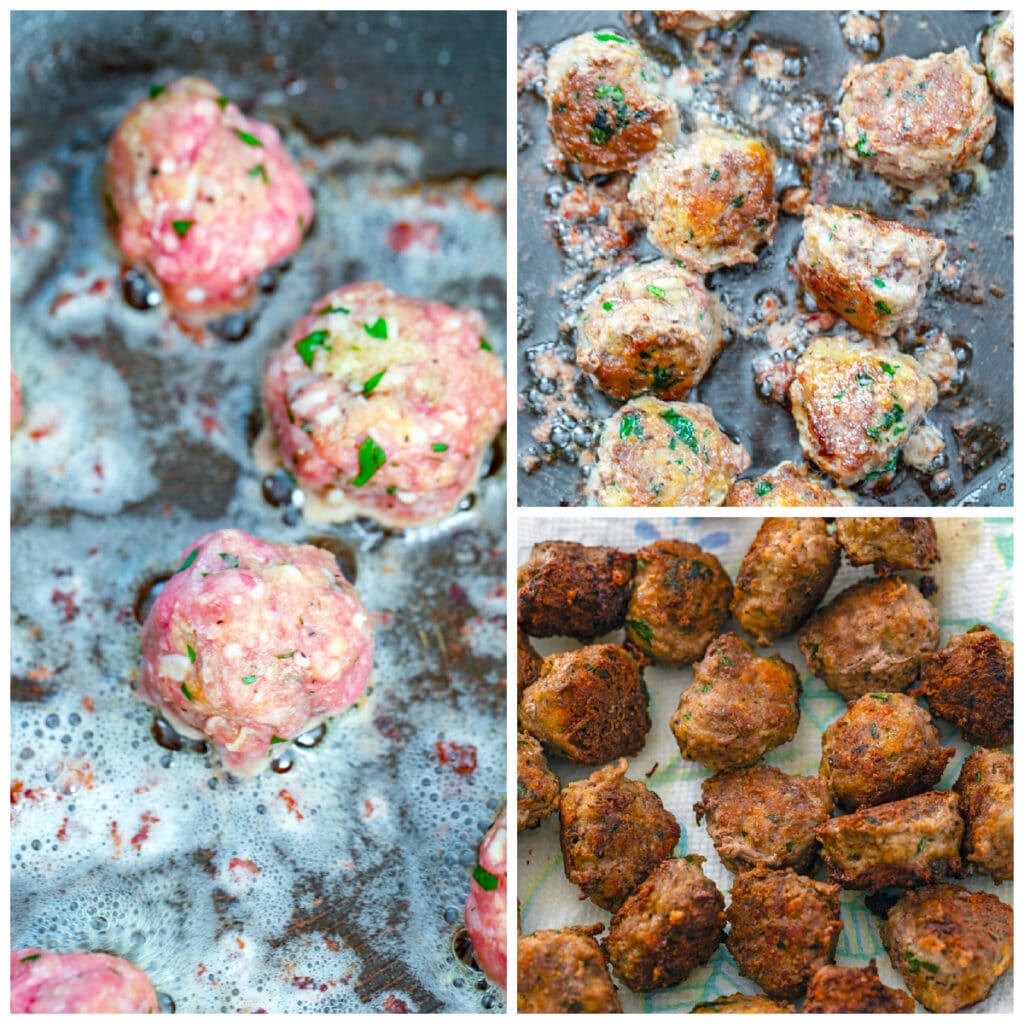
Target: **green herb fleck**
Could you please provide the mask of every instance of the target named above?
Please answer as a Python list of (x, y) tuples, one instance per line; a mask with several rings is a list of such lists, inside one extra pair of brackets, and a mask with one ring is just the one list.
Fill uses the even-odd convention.
[(172, 223), (172, 228), (179, 238), (184, 238), (192, 227), (194, 222), (190, 220), (174, 220)]
[(876, 300), (874, 304), (874, 308), (877, 313), (884, 315), (890, 315), (892, 311), (888, 305), (882, 300)]
[(870, 694), (871, 698), (881, 702), (887, 702), (891, 699), (889, 694), (877, 694), (873, 693)]
[(431, 446), (433, 451), (438, 452), (443, 452), (448, 450), (448, 445), (444, 443), (435, 443)]
[(626, 413), (620, 421), (619, 430), (619, 437), (623, 439), (635, 435), (638, 440), (643, 438), (644, 434), (643, 427), (639, 413)]
[(263, 182), (269, 185), (269, 176), (264, 165), (261, 163), (252, 168), (247, 172), (250, 177), (257, 178), (257, 177), (262, 178)]
[(710, 181), (715, 181), (719, 179), (720, 175), (720, 171), (716, 168), (711, 171), (710, 176)]
[(362, 390), (365, 397), (369, 397), (378, 385), (385, 374), (387, 370), (383, 370), (372, 376), (364, 382)]
[(158, 85), (151, 85), (149, 88), (149, 96), (151, 99), (155, 99), (165, 92), (165, 87)]
[(480, 348), (487, 351), (493, 351), (493, 347), (489, 341), (484, 337), (480, 337)]
[(928, 841), (928, 837), (924, 835), (920, 840), (916, 849), (916, 854), (920, 854), (924, 849)]
[(730, 201), (730, 205), (736, 208), (740, 208), (743, 206), (745, 199), (745, 194), (741, 194)]
[(339, 306), (335, 306), (328, 304), (328, 305), (319, 310), (317, 314), (319, 316), (329, 315), (337, 313), (346, 314), (350, 314), (350, 309)]
[(278, 660), (284, 660), (291, 659), (295, 655), (296, 651), (292, 651), (285, 654), (280, 654), (276, 656)]
[(855, 381), (861, 386), (873, 385), (876, 382), (872, 375), (863, 371), (859, 371), (855, 376)]
[(664, 299), (666, 296), (664, 289), (655, 285), (648, 285), (646, 289), (649, 293), (660, 299)]
[(387, 461), (386, 455), (383, 449), (368, 435), (361, 444), (358, 451), (359, 473), (350, 483), (358, 487), (364, 486)]
[(698, 454), (698, 444), (692, 421), (671, 409), (661, 414), (661, 418), (671, 426), (676, 436), (694, 452)]
[(885, 282), (880, 279), (873, 279), (873, 284), (878, 288), (885, 288)]
[(630, 41), (612, 32), (600, 32), (595, 34), (595, 39), (600, 42), (614, 41), (621, 43), (628, 44)]
[(120, 218), (118, 214), (112, 198), (108, 193), (104, 193), (104, 200), (109, 220), (117, 227), (120, 223)]
[(654, 636), (654, 632), (650, 625), (642, 620), (626, 620), (627, 627), (635, 633), (640, 639), (649, 644), (653, 642)]
[(271, 745), (285, 743), (289, 742), (287, 739), (279, 737), (275, 735), (276, 736), (272, 736), (271, 741), (270, 740)]
[(180, 572), (190, 567), (195, 561), (198, 555), (198, 548), (194, 548), (176, 572)]
[(863, 157), (875, 157), (877, 154), (867, 148), (867, 134), (863, 131), (858, 131), (858, 140), (856, 144), (856, 152)]
[(883, 361), (879, 361), (879, 366), (885, 374), (886, 373), (890, 378), (894, 378), (898, 370), (899, 369)]
[(187, 687), (186, 683), (182, 683), (181, 687), (182, 692), (188, 701), (193, 701), (194, 699)]
[(599, 99), (610, 98), (616, 103), (620, 104), (624, 102), (623, 94), (621, 88), (617, 85), (611, 85), (607, 86), (602, 86), (595, 90), (595, 97)]
[(368, 324), (363, 325), (366, 333), (371, 337), (377, 339), (384, 340), (388, 338), (387, 325), (383, 317), (379, 317), (372, 325)]
[(224, 110), (229, 103), (231, 102), (229, 97), (225, 96), (220, 96), (216, 101), (220, 109)]
[(702, 685), (701, 693), (706, 693), (713, 689), (713, 683), (706, 683)]
[(589, 130), (589, 138), (592, 143), (596, 145), (605, 145), (611, 138), (614, 133), (614, 127), (608, 117), (607, 113), (603, 107), (599, 107), (597, 111)]
[(329, 331), (320, 329), (312, 332), (298, 341), (294, 347), (307, 367), (312, 367), (316, 350), (321, 347), (330, 352), (330, 346), (326, 344), (330, 336)]
[(756, 496), (762, 497), (770, 493), (773, 489), (773, 484), (769, 481), (761, 479), (756, 483), (754, 490)]
[(186, 645), (187, 653), (188, 658), (191, 663), (195, 663), (197, 657), (195, 651), (190, 645)]
[(256, 682), (258, 676), (254, 675), (250, 675), (242, 678), (242, 683), (246, 685), (250, 685)]
[(831, 397), (835, 400), (841, 400), (844, 396), (844, 392), (837, 392)]
[(237, 556), (227, 553), (219, 553), (219, 557), (225, 564), (229, 568), (239, 568), (240, 562)]
[(499, 879), (485, 869), (479, 863), (474, 867), (473, 878), (485, 891), (493, 891), (497, 889), (499, 884)]
[(236, 129), (236, 134), (241, 141), (250, 146), (255, 147), (263, 147), (263, 143), (255, 136), (243, 130)]
[(938, 974), (941, 968), (936, 964), (918, 959), (912, 952), (907, 951), (906, 956), (909, 971), (914, 974), (918, 973), (921, 967), (933, 974)]
[(41, 957), (42, 953), (35, 953), (21, 958), (20, 961), (22, 963), (31, 962), (37, 960)]
[(613, 309), (613, 303), (607, 300), (602, 303), (602, 307), (605, 311), (609, 311)]

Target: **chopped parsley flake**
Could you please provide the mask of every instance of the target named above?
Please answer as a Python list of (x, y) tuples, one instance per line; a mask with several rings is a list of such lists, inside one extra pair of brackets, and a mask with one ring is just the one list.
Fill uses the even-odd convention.
[(762, 497), (773, 491), (773, 484), (769, 481), (761, 479), (756, 483), (754, 490), (756, 495)]
[[(228, 568), (239, 568), (240, 562), (237, 556), (223, 552), (218, 555)], [(293, 484), (295, 481), (294, 477), (292, 477)]]
[(858, 132), (858, 140), (855, 147), (858, 154), (863, 157), (875, 157), (877, 154), (867, 148), (867, 134), (862, 130)]
[(172, 228), (179, 238), (184, 238), (192, 227), (194, 222), (190, 220), (174, 220), (172, 223)]
[(256, 682), (257, 677), (255, 675), (251, 675), (242, 678), (242, 683), (246, 685), (250, 685)]
[(887, 694), (876, 694), (872, 693), (874, 694), (870, 694), (871, 698), (881, 702), (887, 702), (890, 700), (890, 696)]
[(933, 974), (938, 974), (941, 968), (936, 964), (918, 959), (912, 952), (907, 951), (906, 956), (909, 972), (916, 974), (922, 968)]
[(372, 324), (364, 324), (364, 329), (367, 334), (374, 338), (383, 340), (388, 338), (387, 325), (385, 319), (380, 317)]
[(364, 382), (362, 390), (365, 397), (369, 397), (378, 385), (385, 374), (387, 370), (383, 370), (372, 376)]
[(194, 548), (176, 572), (180, 572), (190, 567), (195, 561), (198, 555), (198, 548)]
[(149, 88), (149, 95), (151, 99), (155, 99), (165, 92), (165, 87), (158, 85), (151, 85)]
[(264, 165), (261, 163), (252, 168), (249, 169), (248, 176), (255, 178), (262, 178), (263, 182), (269, 185), (269, 176)]
[[(896, 452), (880, 470), (869, 473), (864, 477), (864, 482), (868, 483), (878, 478), (895, 470), (898, 463), (899, 452)], [(875, 699), (889, 699), (875, 696)]]
[(295, 346), (296, 351), (308, 367), (312, 367), (316, 350), (322, 347), (330, 352), (330, 346), (326, 344), (331, 334), (325, 330), (318, 330), (310, 333), (298, 341)]
[(745, 199), (745, 194), (740, 194), (742, 195), (737, 196), (730, 201), (730, 205), (736, 208), (740, 208), (743, 206)]
[(634, 435), (639, 439), (642, 439), (644, 433), (642, 424), (639, 413), (627, 413), (620, 420), (619, 431), (620, 438), (624, 439)]
[(873, 284), (878, 288), (885, 288), (885, 282), (880, 279), (873, 279)]
[(296, 651), (293, 651), (283, 654), (276, 655), (278, 660), (286, 660), (291, 658), (295, 655)]
[(221, 110), (224, 110), (231, 101), (228, 96), (220, 96), (216, 101)]
[(879, 361), (879, 368), (891, 378), (894, 378), (899, 368), (893, 366), (883, 361)]
[(694, 453), (698, 453), (698, 444), (692, 421), (671, 409), (661, 414), (661, 418), (671, 426), (677, 438), (689, 447)]
[(317, 315), (320, 316), (329, 315), (337, 313), (348, 314), (351, 312), (347, 307), (335, 306), (329, 304), (318, 311)]
[(474, 867), (473, 878), (485, 891), (493, 891), (497, 889), (499, 884), (499, 879), (485, 869), (479, 863)]
[(270, 741), (271, 745), (290, 742), (287, 739), (276, 736), (273, 736)]
[(605, 311), (609, 311), (613, 309), (613, 303), (607, 300), (602, 303), (602, 307)]
[(480, 348), (486, 351), (493, 351), (493, 347), (489, 341), (484, 337), (480, 337)]
[(187, 655), (191, 663), (195, 663), (196, 659), (196, 653), (190, 645), (186, 645)]
[(242, 142), (253, 147), (263, 147), (263, 143), (255, 136), (243, 130), (236, 129), (236, 134)]
[(720, 171), (716, 168), (711, 171), (710, 176), (710, 181), (715, 181), (719, 179), (720, 175)]
[(855, 381), (861, 386), (873, 385), (876, 382), (872, 375), (863, 371), (859, 371), (855, 376)]
[(666, 296), (664, 289), (655, 285), (648, 285), (646, 289), (649, 293), (660, 299), (664, 299)]
[(449, 446), (444, 443), (433, 443), (431, 447), (434, 452), (443, 452), (448, 450)]
[(383, 449), (368, 435), (361, 444), (358, 451), (359, 473), (350, 483), (354, 486), (360, 487), (365, 485), (387, 461), (386, 455)]
[(21, 963), (31, 962), (37, 960), (41, 957), (42, 953), (36, 953), (20, 958)]
[(642, 640), (648, 644), (652, 642), (654, 637), (654, 632), (650, 625), (642, 620), (627, 620), (626, 625), (631, 630)]
[(189, 702), (194, 700), (194, 699), (187, 687), (186, 683), (181, 683), (181, 689), (183, 694)]
[(622, 90), (618, 85), (611, 85), (609, 86), (602, 86), (595, 90), (595, 97), (599, 99), (610, 98), (617, 103), (623, 103), (624, 101)]
[(612, 32), (600, 32), (595, 34), (595, 39), (600, 42), (614, 41), (620, 43), (629, 44), (630, 41)]
[(874, 304), (874, 308), (876, 312), (882, 315), (890, 315), (892, 311), (888, 305), (882, 300), (876, 300)]

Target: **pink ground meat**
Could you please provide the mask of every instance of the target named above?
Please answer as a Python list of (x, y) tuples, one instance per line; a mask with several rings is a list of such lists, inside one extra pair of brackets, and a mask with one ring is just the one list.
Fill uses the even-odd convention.
[(11, 1013), (28, 1013), (159, 1013), (156, 991), (146, 974), (130, 963), (118, 957), (100, 953), (48, 953), (31, 946), (11, 953)]
[(473, 944), (474, 954), (484, 973), (490, 980), (504, 989), (506, 985), (506, 926), (507, 892), (506, 845), (507, 840), (506, 813), (504, 808), (480, 844), (478, 858), (478, 867), (471, 882), (465, 909), (465, 925)]

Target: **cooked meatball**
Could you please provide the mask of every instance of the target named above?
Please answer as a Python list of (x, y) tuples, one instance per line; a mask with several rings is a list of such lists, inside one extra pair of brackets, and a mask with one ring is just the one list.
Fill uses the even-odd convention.
[(880, 805), (863, 807), (851, 814), (831, 819), (819, 826), (817, 833), (830, 880), (848, 889), (876, 891), (891, 886), (910, 887), (934, 882), (947, 873), (958, 873), (961, 866), (959, 851), (964, 825), (958, 811), (957, 795), (949, 791), (930, 791), (901, 800)]
[(747, 995), (738, 993), (731, 995), (723, 996), (713, 1000), (696, 1004), (690, 1012), (694, 1014), (723, 1013), (751, 1014), (774, 1013), (795, 1013), (796, 1011), (792, 1004), (774, 1001), (763, 995)]
[(880, 926), (880, 934), (894, 968), (901, 973), (910, 993), (929, 1010), (936, 1013), (952, 1013), (985, 999), (997, 978), (1011, 967), (1013, 962), (1013, 909), (990, 893), (970, 892), (963, 885), (939, 884), (907, 893), (889, 910), (887, 921)]
[(649, 263), (633, 264), (599, 286), (585, 302), (577, 328), (576, 364), (592, 377), (599, 389), (620, 401), (648, 391), (665, 400), (685, 400), (691, 390), (704, 377), (723, 347), (720, 301), (705, 288), (702, 278), (673, 262), (661, 259)]
[(649, 697), (640, 666), (624, 649), (615, 644), (585, 646), (578, 650), (554, 654), (544, 660), (539, 678), (524, 691), (519, 711), (521, 725), (554, 752), (574, 761), (590, 765), (601, 764), (620, 756), (636, 754), (642, 749), (651, 726), (648, 710)]
[(762, 867), (736, 876), (731, 892), (732, 900), (725, 914), (731, 929), (725, 943), (742, 974), (759, 984), (770, 997), (791, 1000), (798, 997), (810, 979), (820, 967), (833, 962), (839, 934), (844, 927), (840, 919), (839, 886), (811, 880), (790, 869), (774, 870)]
[(517, 699), (521, 699), (523, 691), (539, 677), (543, 663), (543, 659), (532, 646), (528, 637), (521, 627), (517, 627)]
[(938, 399), (937, 388), (914, 358), (905, 354), (836, 336), (815, 338), (798, 360), (789, 393), (791, 409), (805, 456), (844, 486), (875, 478), (896, 468), (899, 451)]
[(717, 558), (694, 544), (673, 539), (656, 541), (637, 552), (637, 568), (626, 613), (626, 641), (656, 662), (677, 666), (689, 664), (701, 658), (728, 618), (732, 584)]
[(549, 541), (534, 545), (529, 558), (518, 570), (517, 585), (518, 623), (531, 636), (569, 636), (584, 641), (592, 640), (622, 626), (635, 564), (635, 555), (609, 547), (590, 547), (573, 542)]
[(1014, 72), (1013, 63), (1014, 41), (1014, 12), (1011, 10), (1002, 14), (984, 34), (981, 45), (989, 81), (994, 92), (1013, 107), (1014, 101)]
[(831, 310), (865, 333), (880, 336), (890, 336), (900, 328), (915, 323), (931, 274), (945, 264), (946, 243), (925, 231), (896, 222), (877, 219), (864, 211), (811, 205), (805, 211), (803, 237), (797, 252), (797, 264), (803, 285), (812, 293), (818, 304)]
[(740, 567), (735, 583), (730, 609), (737, 621), (762, 647), (797, 630), (814, 610), (829, 588), (839, 566), (839, 546), (822, 518), (769, 518), (764, 520)]
[(862, 580), (845, 589), (811, 618), (799, 636), (799, 646), (813, 672), (845, 700), (853, 700), (868, 693), (904, 691), (916, 680), (926, 655), (937, 649), (940, 635), (937, 610), (911, 581), (895, 576), (874, 580)]
[(755, 656), (749, 646), (735, 634), (725, 633), (711, 644), (703, 660), (694, 666), (694, 681), (682, 694), (670, 724), (683, 758), (698, 762), (713, 770), (752, 765), (765, 753), (792, 739), (796, 733), (800, 721), (799, 697), (801, 690), (798, 674), (792, 666), (777, 655), (767, 658)]
[(690, 269), (702, 274), (723, 267), (757, 262), (757, 249), (774, 238), (778, 221), (778, 204), (774, 196), (775, 156), (771, 149), (759, 140), (713, 127), (688, 134), (680, 145), (662, 147), (641, 166), (629, 189), (629, 201), (647, 227), (648, 240), (665, 256), (682, 262)]
[(374, 638), (373, 622), (330, 553), (308, 545), (271, 544), (238, 530), (222, 530), (202, 536), (185, 551), (183, 563), (159, 593), (144, 624), (142, 634), (143, 676), (139, 691), (181, 734), (206, 738), (218, 749), (226, 769), (237, 775), (253, 775), (268, 766), (273, 745), (288, 741), (352, 705), (363, 693), (372, 670)]
[(555, 46), (548, 58), (545, 93), (548, 107), (547, 124), (555, 145), (588, 176), (632, 168), (661, 142), (675, 139), (680, 128), (675, 104), (662, 95), (666, 84), (660, 69), (638, 44), (611, 31), (586, 32)]
[(962, 634), (953, 636), (942, 650), (921, 658), (921, 681), (912, 692), (926, 700), (933, 715), (958, 726), (968, 743), (991, 748), (1006, 746), (1013, 741), (1013, 643), (1001, 639), (987, 627), (979, 625)]
[(965, 822), (964, 851), (966, 859), (980, 872), (990, 875), (997, 884), (1013, 878), (1013, 755), (996, 750), (978, 749), (965, 759), (954, 788), (959, 797), (959, 811)]
[(313, 218), (313, 199), (296, 165), (283, 147), (276, 127), (247, 117), (211, 83), (189, 76), (163, 87), (156, 87), (123, 120), (111, 141), (106, 164), (105, 199), (117, 242), (126, 259), (146, 264), (162, 284), (169, 300), (180, 310), (202, 316), (219, 314), (248, 302), (253, 297), (257, 275), (298, 248)]
[(735, 874), (762, 865), (772, 868), (791, 868), (802, 873), (812, 868), (817, 852), (815, 829), (831, 815), (832, 800), (825, 783), (817, 776), (792, 776), (766, 765), (721, 771), (702, 782), (702, 800), (693, 806), (698, 824), (705, 818), (708, 832), (724, 866)]
[(675, 818), (665, 809), (659, 797), (641, 781), (626, 779), (627, 763), (621, 758), (617, 763), (598, 769), (587, 779), (572, 783), (562, 791), (560, 808), (561, 846), (566, 877), (599, 907), (615, 913), (629, 896), (660, 862), (670, 857), (681, 833)]
[(785, 461), (751, 479), (737, 479), (730, 487), (726, 495), (724, 505), (734, 507), (842, 507), (845, 503), (831, 490), (809, 477), (805, 469), (799, 468), (789, 461)]
[(839, 110), (842, 127), (840, 142), (847, 156), (900, 187), (911, 190), (928, 185), (944, 186), (952, 173), (964, 170), (980, 158), (996, 129), (993, 104), (982, 69), (973, 63), (966, 49), (961, 46), (951, 53), (934, 53), (920, 60), (903, 55), (855, 68), (845, 76)]
[(558, 809), (560, 785), (559, 780), (549, 767), (540, 743), (530, 734), (519, 731), (517, 737), (517, 831), (534, 828)]
[(947, 762), (955, 753), (955, 747), (942, 748), (929, 714), (910, 697), (902, 693), (868, 693), (849, 704), (845, 713), (827, 727), (822, 736), (822, 754), (820, 773), (838, 804), (847, 809), (892, 802), (933, 788), (941, 778)]
[(742, 444), (734, 443), (719, 427), (709, 406), (698, 403), (667, 403), (646, 395), (628, 402), (606, 422), (593, 468), (588, 481), (588, 493), (592, 504), (606, 506), (721, 506), (727, 490), (737, 475), (750, 465), (750, 456)]
[(435, 522), (450, 514), (474, 485), (489, 446), (505, 418), (505, 381), (500, 360), (480, 342), (487, 329), (479, 313), (401, 295), (376, 282), (361, 282), (338, 288), (319, 300), (293, 328), (285, 344), (270, 357), (264, 377), (263, 398), (281, 456), (300, 483), (318, 494), (332, 518), (339, 520), (365, 514), (386, 525), (401, 527)]
[(913, 999), (903, 991), (884, 985), (879, 978), (875, 960), (871, 959), (865, 968), (829, 965), (821, 967), (810, 980), (802, 1012), (823, 1014), (840, 1013), (915, 1013), (915, 1005)]
[(160, 1013), (155, 987), (145, 973), (124, 959), (103, 953), (76, 952), (70, 953), (52, 953), (29, 947), (12, 952), (10, 958), (10, 1009), (12, 1014), (123, 1013)]
[(506, 924), (507, 902), (507, 873), (506, 858), (507, 836), (506, 809), (503, 808), (480, 844), (477, 863), (472, 874), (464, 912), (464, 922), (472, 944), (475, 958), (485, 976), (495, 984), (505, 990), (507, 966), (507, 929)]
[(693, 40), (702, 32), (710, 28), (730, 28), (742, 20), (749, 13), (745, 11), (713, 11), (653, 11), (660, 29), (671, 32), (683, 39)]
[(850, 565), (860, 566), (873, 564), (879, 574), (898, 570), (929, 570), (940, 559), (933, 519), (927, 518), (861, 517), (845, 518), (836, 519), (836, 535)]
[(519, 1013), (622, 1013), (621, 1005), (600, 947), (593, 936), (603, 931), (600, 924), (555, 930), (543, 930), (519, 937), (517, 963), (517, 1008)]
[(706, 963), (721, 943), (725, 921), (723, 897), (712, 880), (705, 876), (701, 867), (704, 858), (691, 856), (684, 859), (668, 859), (658, 865), (615, 914), (602, 945), (617, 976), (634, 992), (647, 992), (671, 987), (683, 981), (698, 967)]

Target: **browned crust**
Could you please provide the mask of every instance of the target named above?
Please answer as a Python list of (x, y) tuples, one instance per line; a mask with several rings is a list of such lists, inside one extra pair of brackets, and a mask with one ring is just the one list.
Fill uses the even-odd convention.
[(593, 936), (603, 930), (601, 925), (554, 930), (544, 930), (519, 937), (517, 963), (517, 1009), (521, 1013), (621, 1013), (622, 1009), (600, 947)]
[(803, 1013), (913, 1013), (915, 1009), (914, 1001), (906, 992), (886, 986), (879, 978), (875, 959), (871, 959), (867, 967), (861, 968), (846, 966), (827, 965), (819, 969), (809, 983), (803, 1009)]

